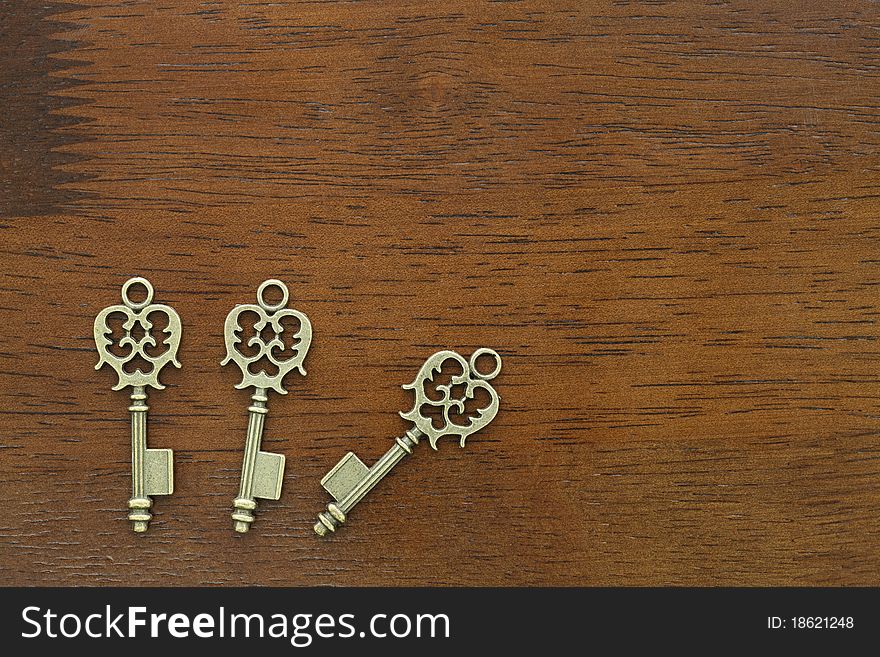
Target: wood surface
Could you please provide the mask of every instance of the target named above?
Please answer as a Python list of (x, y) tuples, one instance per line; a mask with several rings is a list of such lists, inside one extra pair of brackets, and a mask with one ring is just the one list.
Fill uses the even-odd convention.
[[(880, 210), (880, 10), (874, 2), (324, 2), (15, 0), (0, 3), (0, 584), (77, 585), (880, 585), (880, 352), (879, 348)], [(311, 527), (329, 500), (318, 480), (350, 449), (371, 465), (408, 426), (396, 413), (409, 408), (408, 384), (425, 358), (441, 347), (470, 351), (492, 346), (504, 356), (499, 417), (462, 449), (446, 440), (435, 454), (424, 444), (362, 501), (335, 537), (318, 540)], [(144, 275), (183, 318), (182, 369), (163, 372), (167, 390), (150, 394), (149, 444), (176, 450), (176, 493), (156, 499), (150, 532), (135, 536), (126, 517), (130, 488), (128, 399), (108, 369), (96, 372), (92, 321), (130, 275)], [(282, 499), (261, 504), (249, 535), (231, 532), (231, 501), (237, 492), (248, 399), (233, 368), (221, 368), (223, 319), (234, 304), (252, 302), (257, 284), (271, 276), (288, 282), (292, 306), (308, 314), (315, 330), (305, 378), (290, 375), (288, 397), (271, 396), (263, 448), (288, 456)]]

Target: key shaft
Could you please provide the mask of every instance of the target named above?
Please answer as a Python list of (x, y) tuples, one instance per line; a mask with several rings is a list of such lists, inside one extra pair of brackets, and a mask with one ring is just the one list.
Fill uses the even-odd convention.
[(424, 435), (420, 430), (414, 427), (403, 436), (395, 439), (395, 444), (370, 468), (366, 474), (343, 499), (335, 503), (330, 503), (326, 511), (319, 514), (318, 521), (314, 526), (314, 531), (320, 536), (325, 536), (328, 531), (335, 532), (337, 527), (345, 522), (347, 516), (351, 511), (402, 459), (413, 453), (413, 449)]
[(235, 532), (246, 533), (254, 519), (253, 511), (256, 507), (256, 502), (254, 496), (254, 477), (258, 453), (261, 445), (265, 421), (265, 417), (268, 413), (267, 402), (267, 392), (265, 388), (256, 388), (251, 398), (253, 403), (248, 409), (249, 417), (241, 474), (239, 493), (233, 504), (235, 510), (232, 515)]
[(152, 505), (152, 500), (146, 493), (146, 463), (147, 437), (147, 413), (149, 408), (146, 403), (147, 397), (145, 386), (134, 386), (130, 397), (132, 402), (129, 407), (131, 422), (132, 456), (132, 496), (127, 504), (130, 510), (128, 518), (133, 524), (133, 531), (138, 532), (146, 532), (152, 516), (149, 510)]

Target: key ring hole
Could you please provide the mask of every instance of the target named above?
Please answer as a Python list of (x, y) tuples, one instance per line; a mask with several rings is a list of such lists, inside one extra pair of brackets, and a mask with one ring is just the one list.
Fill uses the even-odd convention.
[[(133, 310), (138, 311), (152, 303), (154, 291), (152, 286), (147, 279), (140, 277), (134, 277), (125, 282), (122, 288), (122, 299), (125, 305)], [(135, 301), (130, 295), (130, 291), (133, 286), (142, 287), (145, 291), (145, 295), (141, 301)], [(136, 297), (141, 295), (136, 292)]]
[[(489, 348), (482, 348), (475, 351), (472, 355), (470, 361), (470, 368), (476, 377), (487, 381), (493, 379), (500, 373), (502, 365), (500, 354)], [(492, 370), (486, 371), (486, 365), (491, 358), (494, 362), (494, 366)]]
[[(285, 307), (288, 303), (289, 295), (288, 288), (282, 281), (275, 279), (270, 279), (263, 282), (259, 287), (257, 293), (257, 299), (260, 306), (265, 310), (269, 312), (273, 312)], [(281, 292), (281, 300), (273, 305), (266, 297), (266, 291), (273, 288), (278, 288)]]

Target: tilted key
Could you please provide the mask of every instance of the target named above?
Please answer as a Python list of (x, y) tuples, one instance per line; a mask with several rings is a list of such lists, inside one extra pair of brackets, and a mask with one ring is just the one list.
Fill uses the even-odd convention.
[[(135, 532), (146, 532), (151, 517), (152, 496), (173, 494), (173, 453), (171, 449), (147, 449), (147, 387), (164, 389), (157, 379), (161, 370), (168, 362), (179, 368), (180, 364), (176, 357), (182, 333), (181, 322), (176, 312), (167, 305), (152, 303), (154, 291), (150, 283), (144, 278), (136, 277), (128, 280), (122, 287), (123, 305), (109, 306), (99, 313), (94, 322), (94, 336), (99, 355), (96, 370), (109, 363), (118, 376), (118, 382), (112, 390), (119, 390), (127, 386), (132, 386), (130, 411), (132, 432), (132, 496), (128, 503), (130, 520)], [(163, 331), (168, 336), (160, 343), (164, 350), (157, 355), (154, 350), (161, 348), (151, 333), (153, 324), (149, 317), (164, 316), (167, 324)], [(125, 335), (117, 340), (113, 339), (108, 320), (114, 314), (126, 317), (122, 327)], [(146, 298), (140, 302), (133, 301), (128, 294), (133, 284), (146, 288)], [(147, 362), (151, 367), (145, 374), (138, 365), (131, 373), (125, 368), (136, 359)], [(120, 350), (129, 349), (123, 357), (109, 350), (114, 346)]]
[[(311, 342), (312, 333), (310, 321), (300, 312), (286, 308), (289, 296), (286, 284), (271, 278), (260, 285), (257, 292), (258, 305), (250, 304), (236, 305), (226, 318), (224, 332), (227, 354), (221, 365), (236, 362), (242, 373), (242, 381), (234, 387), (241, 389), (253, 386), (252, 403), (248, 409), (249, 417), (239, 492), (233, 503), (234, 511), (232, 515), (235, 532), (246, 533), (253, 521), (257, 498), (276, 500), (280, 498), (285, 462), (285, 455), (260, 451), (265, 418), (267, 413), (268, 389), (283, 394), (288, 394), (282, 386), (283, 377), (294, 368), (304, 375), (303, 363)], [(242, 327), (239, 320), (244, 313), (253, 313), (258, 317), (253, 326), (254, 334), (244, 345), (249, 351), (242, 350)], [(288, 348), (281, 337), (285, 329), (281, 322), (287, 318), (294, 318), (299, 325)], [(266, 290), (273, 287), (280, 289), (283, 297), (279, 303), (271, 304), (264, 298)], [(273, 337), (267, 341), (262, 337), (267, 328)]]
[[(335, 532), (358, 502), (416, 446), (422, 438), (427, 437), (432, 448), (437, 450), (437, 441), (444, 436), (457, 436), (463, 448), (466, 438), (491, 422), (499, 408), (500, 397), (488, 382), (499, 374), (501, 367), (501, 358), (494, 350), (483, 348), (474, 352), (469, 362), (454, 351), (440, 351), (429, 358), (422, 367), (413, 383), (402, 386), (415, 394), (413, 410), (399, 415), (416, 425), (395, 440), (395, 444), (370, 469), (352, 452), (347, 453), (321, 481), (321, 485), (336, 501), (328, 505), (327, 511), (320, 513), (313, 530), (320, 536)], [(434, 379), (448, 363), (454, 363), (458, 372), (451, 376), (449, 383), (443, 384), (435, 383)], [(466, 412), (466, 402), (473, 400), (481, 389), (486, 398), (480, 407), (470, 412)], [(493, 359), (492, 371), (484, 372), (477, 369), (477, 360), (484, 357)], [(433, 407), (438, 417), (433, 419), (422, 414), (425, 407)], [(433, 393), (430, 397), (427, 390)]]

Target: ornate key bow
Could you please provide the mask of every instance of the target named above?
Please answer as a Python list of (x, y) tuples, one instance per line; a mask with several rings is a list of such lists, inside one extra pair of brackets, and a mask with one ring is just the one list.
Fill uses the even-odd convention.
[[(399, 415), (416, 425), (402, 436), (395, 439), (395, 445), (369, 469), (353, 452), (348, 452), (322, 480), (321, 484), (334, 499), (325, 512), (320, 513), (313, 529), (320, 537), (334, 531), (343, 523), (354, 506), (398, 463), (425, 437), (436, 451), (438, 439), (447, 436), (457, 437), (462, 448), (468, 436), (483, 428), (493, 420), (499, 409), (500, 397), (490, 383), (501, 371), (501, 358), (494, 350), (483, 348), (474, 352), (468, 362), (455, 351), (440, 351), (431, 356), (424, 364), (413, 382), (402, 387), (414, 393), (415, 398), (412, 410)], [(452, 374), (447, 383), (441, 383), (439, 379), (445, 367), (451, 364), (458, 372)], [(490, 371), (478, 369), (478, 360), (489, 357), (494, 362)], [(468, 404), (477, 406), (469, 410)]]
[[(152, 495), (170, 495), (173, 491), (173, 453), (171, 449), (147, 449), (147, 388), (164, 389), (158, 378), (163, 367), (170, 363), (179, 368), (177, 356), (182, 330), (180, 319), (176, 312), (167, 305), (152, 303), (154, 290), (146, 278), (136, 277), (128, 280), (122, 287), (122, 305), (109, 306), (98, 314), (94, 323), (94, 337), (99, 356), (96, 371), (106, 364), (111, 366), (118, 376), (118, 382), (112, 390), (119, 390), (127, 386), (132, 386), (130, 411), (132, 431), (132, 496), (128, 504), (130, 511), (128, 516), (135, 532), (146, 532), (151, 518)], [(123, 316), (125, 320), (121, 327), (124, 335), (115, 340), (109, 321), (112, 315)], [(152, 334), (154, 326), (152, 319), (165, 318), (164, 338), (159, 343)], [(146, 288), (146, 298), (140, 302), (134, 302), (128, 294), (134, 284)], [(126, 353), (120, 355), (111, 351), (111, 346)]]
[[(233, 362), (241, 369), (242, 379), (235, 387), (241, 389), (253, 386), (252, 403), (248, 409), (249, 418), (239, 493), (233, 503), (234, 509), (232, 514), (235, 532), (246, 533), (253, 521), (257, 498), (276, 500), (280, 498), (286, 456), (260, 450), (268, 399), (267, 392), (271, 389), (281, 394), (288, 394), (281, 384), (284, 376), (294, 369), (305, 375), (303, 363), (311, 343), (312, 331), (310, 321), (303, 313), (286, 308), (289, 296), (287, 286), (279, 280), (271, 279), (260, 284), (257, 293), (258, 304), (237, 304), (226, 318), (224, 332), (227, 354), (221, 365)], [(241, 321), (246, 312), (256, 316), (251, 337), (245, 339)], [(286, 330), (283, 321), (293, 319), (297, 325), (289, 347), (282, 339)], [(280, 303), (270, 304), (265, 297), (266, 290), (273, 287), (281, 289), (282, 297)]]

